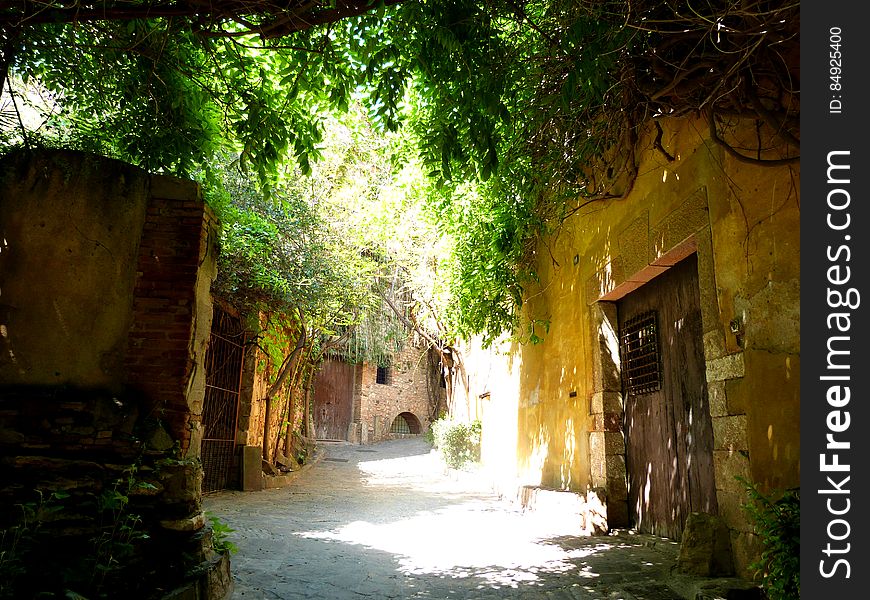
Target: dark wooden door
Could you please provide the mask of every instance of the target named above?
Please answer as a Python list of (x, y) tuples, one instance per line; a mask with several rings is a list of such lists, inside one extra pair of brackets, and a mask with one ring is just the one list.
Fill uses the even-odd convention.
[(618, 304), (625, 415), (626, 455), (629, 490), (629, 512), (634, 524), (640, 531), (679, 540), (689, 512), (717, 513), (717, 508), (712, 452), (713, 443), (712, 428), (707, 394), (696, 255), (692, 255), (621, 300)]
[(315, 383), (314, 405), (313, 410), (316, 439), (324, 439), (347, 440), (349, 427), (352, 420), (353, 409), (354, 376), (355, 366), (336, 360), (325, 360), (317, 376)]

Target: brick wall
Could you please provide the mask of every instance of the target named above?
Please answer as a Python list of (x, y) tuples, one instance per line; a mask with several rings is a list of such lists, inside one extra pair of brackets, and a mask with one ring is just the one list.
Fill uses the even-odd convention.
[(204, 363), (204, 354), (211, 322), (210, 294), (202, 294), (202, 278), (211, 279), (201, 271), (211, 250), (217, 225), (216, 218), (202, 200), (197, 186), (191, 182), (165, 177), (152, 177), (151, 193), (139, 248), (133, 306), (133, 325), (130, 331), (126, 365), (128, 383), (150, 400), (147, 409), (162, 421), (174, 439), (179, 441), (184, 452), (190, 450), (192, 434), (197, 431), (202, 408), (204, 372), (196, 366)]

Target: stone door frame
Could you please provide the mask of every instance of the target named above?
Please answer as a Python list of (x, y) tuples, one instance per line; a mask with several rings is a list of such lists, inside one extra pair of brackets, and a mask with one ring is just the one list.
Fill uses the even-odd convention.
[(714, 250), (706, 187), (701, 187), (666, 216), (655, 223), (649, 222), (649, 212), (645, 211), (618, 235), (613, 247), (620, 249), (587, 283), (593, 337), (590, 341), (592, 349), (593, 385), (589, 401), (590, 430), (589, 435), (591, 487), (606, 493), (608, 525), (612, 527), (627, 527), (629, 523), (625, 445), (623, 430), (624, 414), (618, 340), (617, 301), (693, 253), (697, 254), (706, 380), (714, 435), (714, 474), (717, 498), (728, 488), (731, 477), (725, 456), (737, 450), (748, 452), (745, 414), (730, 414), (725, 401), (725, 380), (743, 378), (743, 353), (726, 349), (726, 334), (720, 313), (715, 276)]

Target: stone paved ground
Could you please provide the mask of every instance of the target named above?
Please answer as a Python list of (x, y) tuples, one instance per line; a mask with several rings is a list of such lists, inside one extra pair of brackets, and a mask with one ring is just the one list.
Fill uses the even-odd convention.
[(673, 568), (678, 550), (676, 543), (656, 537), (625, 532), (599, 537), (582, 537), (567, 523), (549, 522), (544, 514), (526, 513), (488, 493), (483, 482), (467, 474), (446, 473), (424, 439), (393, 440), (368, 446), (321, 442), (319, 459), (286, 487), (255, 492), (222, 492), (205, 497), (205, 508), (236, 530), (229, 537), (240, 549), (232, 558), (236, 600), (280, 599), (539, 599), (678, 600), (695, 594), (675, 591)]

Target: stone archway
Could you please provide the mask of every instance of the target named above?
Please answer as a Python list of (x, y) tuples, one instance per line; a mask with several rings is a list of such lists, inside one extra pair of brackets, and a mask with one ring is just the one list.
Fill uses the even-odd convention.
[(413, 413), (407, 412), (402, 412), (396, 416), (392, 422), (389, 433), (393, 435), (419, 435), (422, 431), (422, 426), (420, 421)]

